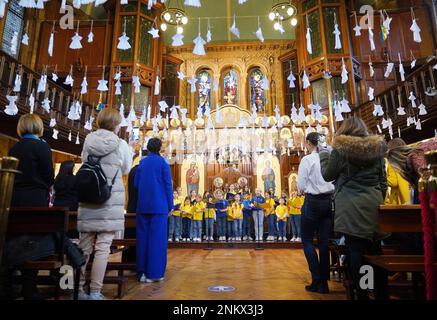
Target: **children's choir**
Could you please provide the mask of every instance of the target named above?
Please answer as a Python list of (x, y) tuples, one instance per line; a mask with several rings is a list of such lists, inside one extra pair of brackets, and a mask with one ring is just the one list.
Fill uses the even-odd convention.
[[(237, 192), (232, 184), (228, 192), (218, 191), (214, 195), (207, 191), (204, 196), (199, 195), (193, 189), (187, 198), (182, 195), (182, 191), (179, 186), (174, 192), (174, 208), (169, 215), (168, 242), (202, 242), (202, 240), (212, 241), (216, 240), (221, 241), (286, 241), (301, 242), (300, 225), (300, 216), (304, 200), (304, 196), (294, 191), (288, 196), (284, 191), (280, 197), (275, 197), (272, 191), (268, 191), (263, 196), (260, 189), (255, 190), (253, 197), (249, 192)], [(264, 224), (267, 225), (267, 237), (264, 237)]]

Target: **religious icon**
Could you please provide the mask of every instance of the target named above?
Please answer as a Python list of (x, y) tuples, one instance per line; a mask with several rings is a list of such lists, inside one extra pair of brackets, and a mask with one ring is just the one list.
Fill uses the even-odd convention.
[(298, 176), (296, 173), (291, 173), (289, 177), (289, 192), (294, 192), (298, 190), (297, 184), (297, 180)]
[(235, 71), (231, 70), (225, 74), (224, 79), (224, 104), (237, 104), (237, 75)]
[(188, 193), (189, 195), (193, 190), (197, 192), (199, 192), (199, 186), (200, 176), (198, 168), (196, 163), (192, 162), (189, 169), (187, 170), (186, 175), (186, 181)]
[(245, 188), (248, 184), (248, 179), (245, 177), (241, 177), (238, 179), (238, 183), (241, 188)]
[(206, 108), (212, 106), (210, 105), (211, 99), (211, 81), (210, 74), (206, 71), (201, 71), (198, 76), (198, 107), (201, 108), (204, 113)]
[(268, 160), (264, 162), (265, 166), (265, 167), (262, 174), (262, 178), (264, 186), (264, 190), (265, 192), (271, 190), (269, 189), (273, 189), (273, 192), (276, 192), (275, 175), (274, 171), (271, 166), (271, 162)]
[(263, 86), (264, 76), (261, 70), (260, 69), (256, 69), (251, 72), (250, 79), (250, 84), (251, 104), (252, 106), (256, 105), (258, 113), (259, 112), (265, 112), (266, 98)]
[(222, 178), (220, 177), (216, 177), (213, 182), (213, 185), (217, 188), (221, 188), (223, 186), (224, 182)]

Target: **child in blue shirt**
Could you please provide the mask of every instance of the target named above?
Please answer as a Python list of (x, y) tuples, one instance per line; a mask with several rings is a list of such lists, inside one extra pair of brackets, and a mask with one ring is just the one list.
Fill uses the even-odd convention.
[(264, 213), (263, 208), (259, 205), (266, 203), (265, 199), (262, 195), (262, 191), (259, 187), (255, 191), (256, 195), (252, 197), (252, 200), (250, 205), (252, 209), (252, 215), (253, 215), (255, 231), (256, 241), (263, 241), (263, 231), (264, 217)]
[(252, 210), (251, 206), (251, 202), (249, 194), (245, 193), (243, 197), (244, 198), (242, 202), (243, 206), (243, 225), (242, 230), (243, 236), (243, 240), (253, 240), (250, 236), (250, 221)]
[(217, 197), (217, 201), (215, 205), (216, 212), (217, 230), (218, 237), (219, 241), (226, 241), (226, 235), (227, 213), (228, 215), (229, 202), (223, 198), (223, 194), (218, 192)]

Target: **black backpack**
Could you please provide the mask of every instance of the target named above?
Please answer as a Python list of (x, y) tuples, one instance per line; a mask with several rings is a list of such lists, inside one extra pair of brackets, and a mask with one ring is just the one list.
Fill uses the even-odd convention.
[(76, 185), (78, 201), (82, 203), (102, 204), (108, 200), (111, 196), (112, 187), (118, 173), (118, 169), (110, 184), (108, 184), (108, 180), (101, 166), (100, 162), (101, 158), (95, 158), (91, 156), (88, 156), (88, 161), (83, 164), (76, 175)]

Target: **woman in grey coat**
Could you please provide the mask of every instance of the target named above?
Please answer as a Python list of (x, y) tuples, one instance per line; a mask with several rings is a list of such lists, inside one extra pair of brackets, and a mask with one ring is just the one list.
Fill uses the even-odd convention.
[[(116, 233), (124, 230), (125, 191), (122, 176), (128, 174), (132, 164), (132, 155), (131, 150), (126, 141), (117, 136), (120, 127), (121, 117), (118, 111), (112, 108), (104, 108), (97, 117), (98, 130), (88, 135), (85, 140), (81, 157), (83, 162), (87, 161), (89, 155), (97, 158), (101, 158), (100, 162), (107, 179), (112, 180), (115, 176), (115, 181), (112, 187), (111, 196), (104, 204), (79, 203), (77, 228), (80, 233), (80, 247), (83, 251), (87, 262), (82, 268), (79, 299), (103, 300), (104, 297), (101, 292), (112, 241)], [(86, 266), (90, 256), (94, 251), (94, 258), (91, 271), (90, 296), (84, 293), (85, 276)]]

